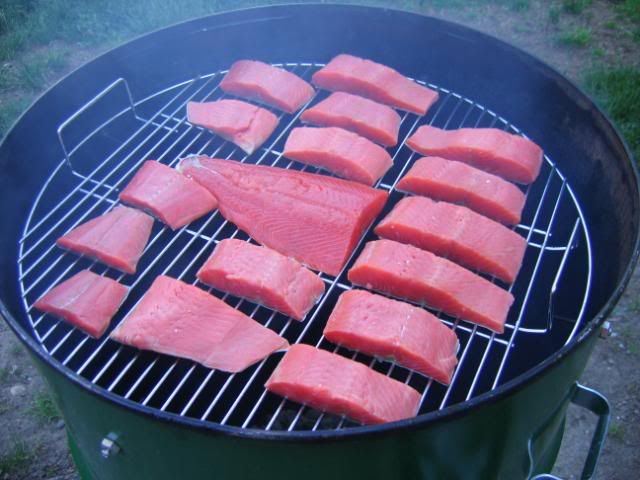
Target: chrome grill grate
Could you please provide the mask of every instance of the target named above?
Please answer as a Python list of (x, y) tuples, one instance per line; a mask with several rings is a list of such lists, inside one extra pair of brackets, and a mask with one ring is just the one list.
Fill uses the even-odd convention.
[[(172, 166), (183, 156), (195, 153), (293, 169), (317, 171), (280, 156), (289, 129), (298, 123), (298, 115), (280, 115), (280, 125), (265, 147), (248, 157), (229, 143), (186, 121), (185, 103), (190, 100), (205, 101), (224, 97), (218, 87), (224, 71), (182, 82), (135, 102), (125, 79), (118, 79), (61, 125), (58, 132), (64, 154), (35, 199), (20, 244), (18, 266), (23, 303), (35, 335), (44, 350), (66, 368), (106, 390), (144, 406), (203, 421), (247, 428), (274, 430), (330, 430), (356, 426), (343, 418), (321, 413), (265, 392), (263, 385), (282, 355), (276, 354), (241, 373), (232, 374), (211, 370), (189, 361), (132, 349), (106, 339), (94, 340), (78, 330), (32, 308), (33, 303), (50, 288), (83, 268), (117, 279), (130, 288), (129, 297), (112, 323), (111, 330), (135, 305), (158, 274), (166, 274), (196, 285), (195, 273), (220, 239), (231, 237), (251, 240), (215, 212), (174, 233), (157, 222), (135, 276), (127, 276), (93, 261), (59, 250), (54, 241), (74, 226), (113, 208), (118, 194), (144, 160), (152, 158)], [(488, 391), (534, 365), (574, 337), (583, 319), (589, 296), (592, 262), (588, 231), (578, 203), (564, 176), (547, 156), (540, 177), (528, 190), (523, 222), (515, 228), (528, 239), (528, 247), (522, 271), (511, 288), (516, 298), (502, 336), (435, 311), (442, 321), (454, 328), (460, 340), (459, 365), (449, 388), (405, 368), (330, 344), (321, 335), (324, 324), (340, 293), (351, 287), (345, 274), (364, 242), (374, 237), (369, 229), (344, 271), (337, 277), (321, 274), (328, 291), (301, 324), (254, 303), (208, 290), (293, 342), (303, 342), (343, 354), (410, 385), (422, 392), (421, 413), (442, 409)], [(442, 93), (439, 101), (424, 118), (403, 112), (399, 145), (392, 150), (394, 166), (377, 185), (391, 193), (387, 211), (401, 197), (394, 185), (417, 157), (403, 143), (418, 125), (427, 123), (443, 128), (496, 127), (520, 134), (519, 130), (490, 110), (449, 90), (430, 85)], [(321, 64), (287, 63), (284, 67), (307, 79)], [(509, 361), (529, 351), (533, 341), (540, 354)], [(572, 284), (561, 281), (566, 270), (572, 270)], [(103, 121), (82, 121), (91, 115)], [(68, 137), (72, 139), (74, 148), (67, 148)], [(326, 94), (319, 92), (311, 103)], [(112, 112), (114, 104), (123, 109)]]

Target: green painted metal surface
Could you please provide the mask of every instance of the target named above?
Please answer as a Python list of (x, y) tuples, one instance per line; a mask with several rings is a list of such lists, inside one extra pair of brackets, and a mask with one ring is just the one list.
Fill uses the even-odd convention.
[[(109, 479), (146, 478), (160, 479), (191, 478), (231, 479), (266, 478), (315, 480), (415, 478), (459, 479), (470, 478), (502, 478), (511, 480), (550, 470), (556, 457), (564, 425), (565, 412), (575, 383), (596, 340), (593, 336), (552, 369), (513, 394), (450, 419), (443, 419), (419, 429), (410, 429), (345, 439), (314, 441), (271, 441), (225, 435), (211, 430), (193, 428), (140, 414), (90, 393), (58, 374), (45, 363), (38, 364), (54, 390), (65, 417), (74, 457), (83, 478)], [(100, 453), (100, 441), (110, 432), (116, 433), (121, 451), (106, 460)], [(533, 442), (534, 466), (530, 465), (527, 447), (530, 438)]]

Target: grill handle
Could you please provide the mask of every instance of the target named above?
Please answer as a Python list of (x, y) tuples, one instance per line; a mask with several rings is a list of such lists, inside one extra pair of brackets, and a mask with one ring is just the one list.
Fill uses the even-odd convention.
[[(597, 391), (577, 383), (571, 399), (572, 404), (585, 408), (597, 416), (598, 420), (591, 442), (590, 446), (580, 478), (582, 480), (588, 480), (593, 477), (599, 457), (605, 441), (610, 419), (610, 406), (607, 398)], [(530, 480), (562, 480), (554, 475), (545, 473), (534, 476)], [(532, 453), (530, 447), (529, 452), (530, 460), (532, 461)]]
[(68, 150), (63, 138), (63, 131), (81, 115), (109, 93), (116, 88), (121, 85), (124, 87), (129, 103), (129, 108), (138, 119), (132, 94), (128, 83), (124, 78), (120, 77), (96, 95), (68, 118), (58, 127), (57, 132), (58, 139), (65, 157), (65, 161), (72, 172), (77, 173), (74, 169), (71, 160), (71, 156), (78, 146)]

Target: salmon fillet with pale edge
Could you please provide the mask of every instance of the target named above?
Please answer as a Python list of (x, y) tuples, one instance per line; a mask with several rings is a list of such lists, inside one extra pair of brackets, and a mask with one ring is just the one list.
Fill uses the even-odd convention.
[(375, 233), (381, 237), (413, 245), (450, 259), (470, 268), (487, 273), (509, 283), (514, 281), (521, 266), (527, 245), (525, 238), (503, 225), (462, 206), (444, 202), (437, 202), (425, 197), (414, 196), (401, 199), (392, 210), (375, 228)]
[(338, 127), (352, 131), (384, 146), (395, 146), (397, 142), (401, 119), (399, 115), (390, 107), (359, 96), (341, 92), (337, 92), (332, 94), (327, 98), (307, 109), (299, 116), (302, 122), (328, 127)]
[(135, 273), (137, 265), (149, 238), (153, 224), (153, 218), (139, 210), (119, 205), (112, 210), (99, 217), (90, 220), (78, 226), (57, 240), (57, 245), (81, 255), (92, 257), (109, 266), (129, 274)]
[(514, 225), (520, 222), (523, 208), (525, 204), (525, 195), (517, 186), (499, 177), (475, 168), (464, 163), (445, 159), (438, 157), (424, 157), (418, 159), (398, 183), (396, 188), (400, 191), (421, 195), (444, 201), (463, 204), (469, 208), (481, 214), (508, 225)]
[(418, 248), (389, 240), (369, 241), (348, 274), (349, 281), (357, 285), (418, 303), (424, 303), (446, 313), (488, 328), (498, 333), (503, 333), (508, 312), (514, 300), (512, 294), (483, 278), (450, 261)]
[(217, 205), (215, 198), (204, 188), (197, 183), (182, 175), (174, 169), (153, 160), (148, 160), (141, 167), (119, 196), (120, 200), (125, 203), (148, 211), (172, 229), (175, 230), (197, 219), (215, 209)]
[(423, 116), (427, 111), (438, 99), (438, 93), (409, 79), (390, 67), (369, 60), (346, 54), (340, 54), (332, 59), (328, 64), (313, 75), (312, 82), (317, 86), (324, 89), (334, 91), (343, 91), (359, 95), (396, 108), (412, 112)]
[(56, 286), (35, 302), (34, 307), (39, 310), (61, 318), (95, 338), (101, 337), (127, 295), (128, 289), (116, 281), (107, 277), (103, 277), (88, 270), (83, 270)]
[(158, 276), (135, 308), (109, 336), (116, 341), (141, 349), (193, 360), (207, 367), (228, 372), (240, 372), (274, 352), (287, 347), (288, 341), (217, 298), (198, 288), (166, 276)]
[(341, 177), (368, 185), (372, 185), (383, 176), (393, 164), (391, 157), (386, 150), (373, 142), (352, 132), (336, 127), (321, 128), (299, 127), (292, 130), (287, 139), (283, 153), (285, 157), (310, 165), (325, 169)]
[(299, 109), (312, 98), (315, 92), (311, 85), (293, 73), (283, 69), (259, 61), (247, 60), (236, 61), (220, 83), (220, 87), (224, 92), (264, 103), (289, 113), (293, 113)]
[(362, 364), (335, 354), (303, 344), (297, 344), (291, 346), (265, 385), (267, 390), (297, 402), (306, 404), (314, 408), (339, 415), (345, 415), (363, 424), (376, 424), (395, 421), (415, 416), (419, 408), (421, 398), (419, 393), (411, 387), (377, 372)]
[(394, 360), (400, 364), (424, 374), (444, 384), (449, 384), (457, 361), (456, 355), (459, 343), (454, 332), (425, 310), (400, 301), (390, 299), (361, 290), (353, 290), (342, 293), (329, 318), (323, 334), (330, 341), (364, 353)]
[(273, 132), (278, 124), (278, 118), (268, 110), (246, 102), (230, 99), (201, 103), (195, 102), (187, 102), (187, 116), (190, 123), (206, 128), (237, 145), (249, 155), (261, 146)]
[(258, 246), (236, 239), (223, 239), (217, 246), (212, 254), (198, 272), (197, 276), (200, 281), (219, 290), (252, 300), (279, 311), (301, 321), (325, 291), (324, 282), (315, 274), (305, 268), (296, 261), (266, 247)]
[(531, 141), (519, 135), (511, 134), (499, 129), (489, 128), (464, 128), (456, 130), (444, 130), (426, 125), (419, 127), (416, 131), (407, 141), (407, 145), (413, 150), (423, 155), (438, 156), (467, 163), (488, 172), (496, 174), (510, 181), (525, 184), (530, 184), (537, 178), (542, 164), (543, 152), (541, 148)]
[(180, 162), (177, 169), (208, 189), (218, 199), (219, 209), (223, 216), (258, 242), (315, 269), (335, 276), (340, 272), (362, 235), (382, 209), (388, 196), (386, 192), (368, 187), (358, 183), (320, 175), (266, 166), (245, 164), (232, 160), (213, 159), (206, 157), (187, 157)]

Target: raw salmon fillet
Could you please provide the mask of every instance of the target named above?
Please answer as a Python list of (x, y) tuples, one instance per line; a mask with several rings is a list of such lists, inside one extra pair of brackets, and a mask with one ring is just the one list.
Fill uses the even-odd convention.
[(284, 338), (213, 296), (196, 287), (166, 276), (158, 276), (135, 308), (109, 336), (114, 340), (137, 348), (189, 359), (211, 368), (228, 372), (240, 372), (275, 351), (287, 347), (288, 343)]
[(223, 239), (217, 246), (212, 254), (200, 269), (197, 275), (200, 281), (219, 290), (241, 297), (247, 298), (279, 311), (301, 321), (325, 291), (324, 282), (315, 274), (305, 268), (295, 260), (266, 247), (258, 246), (236, 239)]
[(188, 102), (187, 107), (187, 116), (190, 123), (209, 129), (238, 146), (249, 155), (262, 145), (273, 132), (278, 124), (278, 118), (268, 110), (239, 100), (227, 99), (211, 102)]
[(398, 183), (396, 188), (401, 191), (427, 196), (439, 200), (463, 204), (479, 213), (508, 225), (514, 225), (519, 223), (525, 202), (525, 195), (517, 186), (499, 177), (475, 168), (461, 162), (448, 160), (438, 157), (424, 157), (417, 160), (408, 172)]
[(214, 197), (204, 188), (197, 183), (187, 178), (172, 168), (152, 160), (147, 160), (119, 196), (121, 201), (138, 208), (148, 211), (172, 229), (175, 230), (197, 219), (216, 208), (217, 203)]
[(464, 162), (500, 176), (508, 180), (524, 184), (532, 183), (538, 176), (542, 163), (543, 151), (539, 146), (522, 136), (511, 134), (499, 129), (487, 128), (464, 128), (456, 130), (444, 130), (429, 126), (421, 126), (407, 141), (407, 145), (413, 150), (424, 155), (440, 156), (452, 160)]
[(315, 92), (311, 85), (293, 73), (283, 69), (259, 61), (241, 60), (234, 63), (221, 82), (220, 87), (224, 92), (264, 103), (289, 113), (293, 113), (299, 109), (312, 98)]
[(56, 241), (57, 245), (81, 255), (92, 257), (109, 266), (129, 274), (135, 273), (137, 265), (149, 238), (153, 224), (153, 218), (139, 210), (119, 205), (112, 210), (99, 217), (90, 220), (76, 227), (71, 231)]
[(485, 279), (448, 260), (418, 248), (389, 240), (369, 241), (353, 267), (349, 270), (348, 277), (354, 284), (420, 303), (425, 303), (446, 313), (488, 328), (498, 333), (503, 333), (508, 312), (514, 300), (511, 294)]
[(427, 111), (438, 99), (438, 93), (409, 79), (390, 67), (369, 60), (346, 54), (340, 54), (332, 59), (328, 64), (313, 75), (312, 82), (317, 86), (324, 89), (334, 91), (343, 91), (359, 95), (396, 108), (412, 112), (423, 116)]
[(179, 162), (179, 170), (204, 186), (217, 198), (221, 214), (258, 242), (315, 269), (334, 275), (338, 274), (350, 256), (363, 233), (383, 208), (388, 193), (353, 182), (325, 176), (273, 167), (245, 164), (231, 160), (212, 159), (205, 157), (188, 157)]
[(116, 281), (112, 279), (98, 275), (88, 270), (83, 270), (56, 286), (35, 302), (34, 307), (39, 310), (59, 317), (82, 330), (94, 338), (99, 338), (104, 333), (113, 317), (126, 297), (128, 289)]
[(359, 96), (341, 92), (336, 92), (303, 112), (300, 117), (302, 121), (320, 126), (339, 127), (352, 131), (371, 140), (386, 146), (395, 146), (397, 142), (401, 119), (399, 115), (390, 107)]
[(376, 424), (410, 418), (417, 414), (421, 398), (419, 393), (411, 387), (375, 371), (360, 363), (326, 351), (302, 344), (297, 344), (291, 346), (265, 385), (268, 390), (291, 400), (306, 404), (320, 410), (346, 416), (365, 424)]
[(385, 149), (365, 138), (344, 129), (335, 127), (322, 128), (300, 127), (292, 130), (286, 142), (283, 154), (286, 157), (305, 164), (323, 168), (341, 177), (368, 185), (372, 185), (383, 176), (393, 163), (391, 157)]
[(457, 361), (458, 340), (454, 332), (443, 324), (434, 316), (423, 309), (362, 290), (350, 290), (340, 296), (323, 332), (325, 337), (332, 342), (372, 355), (392, 359), (400, 364), (429, 376), (444, 384), (449, 384)]
[(463, 265), (492, 275), (510, 284), (514, 281), (521, 266), (527, 245), (526, 239), (503, 225), (462, 206), (444, 202), (437, 202), (425, 197), (414, 196), (401, 199), (392, 210), (375, 228), (375, 233), (381, 237), (413, 245), (450, 259)]

